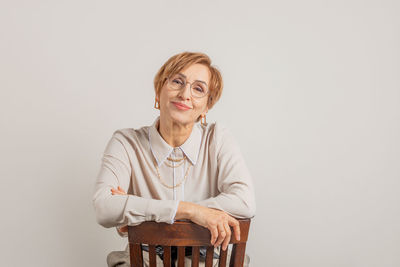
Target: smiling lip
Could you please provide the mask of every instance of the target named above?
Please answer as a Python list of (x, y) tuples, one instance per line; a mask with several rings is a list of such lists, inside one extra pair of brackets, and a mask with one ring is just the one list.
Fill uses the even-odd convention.
[(183, 110), (187, 110), (191, 109), (191, 108), (183, 104), (176, 102), (172, 102), (178, 109)]

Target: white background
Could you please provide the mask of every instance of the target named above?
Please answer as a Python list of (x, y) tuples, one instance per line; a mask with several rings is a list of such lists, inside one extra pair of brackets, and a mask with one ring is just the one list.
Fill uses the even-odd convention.
[(223, 97), (208, 114), (208, 122), (220, 121), (229, 126), (240, 144), (256, 185), (257, 214), (252, 223), (247, 249), (253, 266), (287, 267), (394, 267), (400, 265), (400, 5), (398, 1), (381, 0), (371, 1), (199, 1), (10, 1), (2, 0), (0, 4), (0, 124), (1, 229), (0, 246), (2, 266), (106, 266), (105, 259), (110, 251), (123, 249), (125, 243), (113, 229), (106, 229), (96, 224), (91, 198), (94, 184), (103, 151), (114, 130), (129, 127), (136, 128), (151, 124), (158, 113), (153, 107), (154, 101), (153, 78), (158, 69), (170, 56), (183, 51), (199, 51), (207, 53), (222, 72), (225, 84)]

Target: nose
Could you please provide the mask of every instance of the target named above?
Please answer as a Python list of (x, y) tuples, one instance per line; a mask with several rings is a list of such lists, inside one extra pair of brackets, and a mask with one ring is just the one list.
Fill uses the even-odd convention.
[(185, 87), (184, 87), (180, 90), (179, 95), (184, 99), (185, 99), (189, 100), (191, 96), (191, 91), (190, 93), (191, 88), (191, 84), (190, 83), (186, 83)]

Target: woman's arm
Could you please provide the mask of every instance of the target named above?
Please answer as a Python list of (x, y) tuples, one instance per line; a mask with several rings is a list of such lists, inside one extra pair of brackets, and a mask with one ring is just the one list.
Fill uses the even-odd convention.
[(254, 187), (252, 179), (238, 145), (233, 136), (227, 128), (216, 124), (214, 130), (215, 146), (213, 151), (216, 155), (218, 167), (218, 189), (220, 193), (217, 196), (196, 202), (198, 204), (207, 207), (222, 210), (236, 218), (251, 218), (255, 216), (256, 207)]
[(180, 201), (178, 207), (175, 219), (177, 220), (182, 219), (188, 219), (197, 224), (209, 229), (211, 234), (211, 244), (215, 247), (222, 245), (222, 249), (226, 250), (229, 244), (231, 237), (231, 231), (230, 226), (232, 226), (234, 231), (235, 238), (240, 241), (240, 231), (239, 222), (234, 218), (229, 215), (223, 211), (215, 209), (204, 207), (194, 203), (188, 202)]
[(93, 199), (93, 203), (95, 210), (97, 220), (99, 224), (107, 228), (126, 224), (131, 225), (136, 225), (149, 220), (160, 222), (173, 223), (178, 204), (178, 200), (164, 200), (148, 199), (132, 195), (112, 195), (111, 189), (120, 186), (123, 190), (127, 191), (130, 183), (131, 171), (131, 166), (125, 146), (124, 137), (120, 132), (116, 131), (107, 145), (103, 155), (101, 167), (97, 177)]
[(234, 232), (236, 239), (240, 240), (240, 230), (238, 221), (234, 218), (252, 218), (255, 214), (255, 199), (253, 182), (239, 148), (231, 133), (227, 129), (216, 124), (214, 131), (214, 144), (211, 148), (211, 153), (215, 156), (218, 166), (217, 186), (220, 193), (216, 196), (194, 203), (180, 201), (176, 215), (176, 219), (188, 219), (209, 229), (211, 233), (211, 243), (217, 246), (221, 244), (224, 251), (229, 243), (231, 236), (231, 231), (229, 225), (233, 227)]
[[(219, 210), (212, 209), (200, 206), (196, 204), (189, 202), (180, 201), (176, 214), (175, 218), (176, 220), (183, 219), (189, 219), (195, 223), (200, 225), (209, 229), (211, 234), (211, 244), (216, 247), (222, 244), (222, 249), (226, 250), (229, 244), (231, 237), (231, 233), (230, 226), (232, 226), (234, 230), (235, 238), (240, 241), (240, 229), (238, 221), (224, 212)], [(112, 195), (128, 195), (121, 187), (115, 189), (113, 188), (111, 189)], [(127, 232), (128, 230), (127, 226), (122, 226), (121, 228), (117, 228), (118, 233), (122, 236), (127, 236)]]

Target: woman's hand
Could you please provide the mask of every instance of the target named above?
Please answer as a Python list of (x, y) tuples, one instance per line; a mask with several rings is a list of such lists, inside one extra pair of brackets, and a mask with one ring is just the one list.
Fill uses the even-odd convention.
[[(113, 196), (114, 195), (127, 195), (127, 193), (119, 186), (118, 185), (117, 189), (112, 188), (111, 191)], [(117, 227), (117, 231), (122, 234), (128, 232), (128, 229), (127, 225), (125, 225), (121, 227)]]
[(211, 244), (216, 247), (222, 244), (222, 249), (226, 250), (229, 244), (231, 237), (231, 231), (230, 227), (232, 225), (236, 240), (240, 240), (240, 231), (239, 222), (234, 218), (223, 211), (215, 209), (204, 207), (193, 203), (180, 201), (177, 214), (176, 219), (179, 219), (179, 217), (184, 216), (191, 220), (193, 222), (209, 229), (211, 234)]
[[(189, 202), (185, 202), (181, 201), (179, 204), (177, 213), (175, 219), (189, 219), (193, 222), (209, 229), (211, 234), (211, 244), (216, 247), (222, 244), (222, 249), (226, 250), (229, 244), (231, 237), (231, 231), (230, 226), (234, 227), (233, 228), (236, 240), (240, 240), (240, 231), (239, 222), (234, 218), (223, 211), (215, 209), (205, 207)], [(112, 195), (126, 195), (127, 193), (118, 185), (117, 189), (111, 188)], [(121, 233), (129, 231), (126, 225), (116, 229)]]
[(117, 189), (111, 188), (112, 195), (127, 195), (127, 193), (119, 186), (118, 185)]

